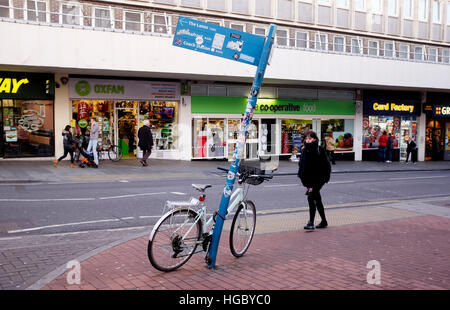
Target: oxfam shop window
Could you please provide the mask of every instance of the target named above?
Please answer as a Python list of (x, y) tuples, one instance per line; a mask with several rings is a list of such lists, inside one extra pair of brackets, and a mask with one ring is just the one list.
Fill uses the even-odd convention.
[(363, 137), (362, 141), (363, 155), (363, 160), (377, 160), (377, 155), (379, 143), (379, 138), (384, 131), (391, 134), (393, 138), (393, 150), (392, 155), (393, 161), (405, 160), (407, 143), (408, 139), (413, 139), (417, 144), (418, 118), (421, 112), (419, 100), (401, 99), (371, 98), (364, 99), (363, 124)]
[(41, 157), (54, 156), (54, 79), (53, 75), (5, 72), (0, 72), (0, 157)]

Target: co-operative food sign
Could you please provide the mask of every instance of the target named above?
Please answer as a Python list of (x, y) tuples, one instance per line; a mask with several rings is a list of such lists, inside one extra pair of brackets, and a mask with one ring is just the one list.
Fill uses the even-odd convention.
[(234, 60), (248, 64), (258, 66), (263, 46), (265, 41), (265, 37), (251, 34), (232, 29), (219, 26), (185, 17), (180, 17), (177, 25), (176, 32), (174, 36), (173, 45), (225, 58)]

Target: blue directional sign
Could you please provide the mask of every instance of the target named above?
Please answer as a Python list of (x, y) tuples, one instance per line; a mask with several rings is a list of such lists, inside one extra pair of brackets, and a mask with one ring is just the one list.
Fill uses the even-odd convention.
[(179, 19), (173, 41), (173, 45), (176, 46), (221, 57), (256, 66), (258, 66), (265, 41), (265, 37), (252, 34), (204, 22), (181, 16)]

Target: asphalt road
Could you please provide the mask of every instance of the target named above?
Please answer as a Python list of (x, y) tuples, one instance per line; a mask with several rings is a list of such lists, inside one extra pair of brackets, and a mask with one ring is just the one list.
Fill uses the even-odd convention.
[[(182, 201), (199, 194), (191, 186), (192, 180), (172, 180), (126, 181), (115, 180), (98, 182), (9, 185), (3, 183), (0, 187), (0, 237), (10, 237), (24, 235), (65, 233), (81, 231), (138, 227), (153, 225), (161, 215), (166, 200)], [(331, 180), (322, 190), (322, 195), (325, 206), (364, 206), (366, 202), (400, 200), (449, 195), (450, 181), (450, 171), (429, 171), (427, 172), (403, 172), (333, 174)], [(257, 186), (251, 186), (247, 194), (247, 199), (254, 201), (259, 212), (284, 212), (308, 206), (304, 190), (296, 176), (278, 176)], [(217, 210), (225, 182), (225, 175), (219, 172), (194, 182), (214, 185), (207, 192), (208, 211), (211, 213)]]

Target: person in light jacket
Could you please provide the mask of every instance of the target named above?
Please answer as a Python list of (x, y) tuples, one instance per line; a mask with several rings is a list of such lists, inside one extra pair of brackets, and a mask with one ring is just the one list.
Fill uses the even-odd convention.
[[(300, 179), (303, 186), (307, 188), (306, 194), (308, 199), (310, 218), (308, 224), (303, 228), (306, 230), (313, 230), (316, 228), (324, 228), (328, 226), (322, 201), (320, 191), (324, 184), (330, 181), (331, 167), (328, 156), (323, 148), (319, 146), (317, 134), (313, 131), (309, 131), (306, 135), (305, 140), (304, 147), (302, 148), (299, 165), (299, 169), (297, 175)], [(321, 218), (321, 222), (315, 228), (314, 223), (316, 208)]]
[(94, 160), (97, 165), (97, 167), (99, 163), (98, 158), (97, 148), (99, 132), (99, 126), (95, 117), (92, 117), (90, 121), (90, 136), (89, 143), (87, 149), (88, 152), (92, 152), (94, 156)]

